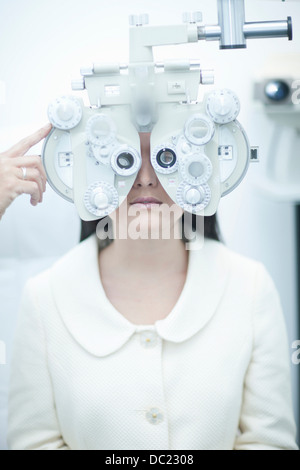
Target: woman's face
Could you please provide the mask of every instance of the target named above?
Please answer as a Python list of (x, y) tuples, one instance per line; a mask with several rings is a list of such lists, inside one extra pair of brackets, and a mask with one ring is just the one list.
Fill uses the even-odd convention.
[(160, 233), (159, 237), (168, 238), (168, 235), (175, 233), (178, 222), (183, 214), (183, 210), (171, 199), (162, 186), (152, 166), (150, 159), (150, 133), (140, 133), (142, 161), (142, 165), (134, 184), (131, 189), (125, 201), (110, 217), (123, 227), (125, 223), (129, 228), (129, 236), (131, 227), (133, 238), (137, 231), (144, 234), (145, 238), (155, 238), (155, 234)]

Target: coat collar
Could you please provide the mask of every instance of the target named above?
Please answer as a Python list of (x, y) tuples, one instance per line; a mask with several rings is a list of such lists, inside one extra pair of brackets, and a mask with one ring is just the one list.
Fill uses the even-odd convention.
[(77, 246), (55, 264), (51, 270), (51, 283), (54, 299), (60, 315), (66, 327), (75, 340), (90, 353), (96, 356), (107, 356), (122, 347), (136, 331), (155, 330), (162, 339), (177, 343), (187, 340), (205, 326), (215, 313), (225, 291), (229, 276), (230, 266), (227, 250), (221, 243), (210, 240), (205, 240), (202, 249), (189, 252), (189, 261), (187, 277), (183, 290), (177, 303), (170, 314), (163, 320), (156, 321), (155, 325), (135, 325), (130, 322), (116, 310), (107, 298), (100, 279), (98, 263), (98, 245), (96, 236), (93, 236)]

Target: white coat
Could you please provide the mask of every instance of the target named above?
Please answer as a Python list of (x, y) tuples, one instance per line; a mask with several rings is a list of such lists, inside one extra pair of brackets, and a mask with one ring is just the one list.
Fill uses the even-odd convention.
[(61, 259), (49, 270), (28, 281), (19, 314), (12, 364), (9, 403), (8, 442), (10, 449), (133, 450), (254, 450), (297, 449), (295, 438), (296, 431), (292, 410), (289, 347), (280, 301), (272, 280), (261, 264), (233, 252), (218, 242), (207, 240), (200, 251), (191, 251), (186, 282), (177, 304), (168, 316), (152, 325), (135, 325), (128, 321), (107, 299), (99, 276), (97, 238), (92, 236)]

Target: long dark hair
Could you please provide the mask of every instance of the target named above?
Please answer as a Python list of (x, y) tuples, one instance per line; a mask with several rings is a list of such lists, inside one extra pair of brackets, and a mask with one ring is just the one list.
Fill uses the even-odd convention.
[[(204, 217), (204, 237), (208, 238), (213, 240), (222, 242), (222, 239), (218, 222), (217, 215)], [(97, 226), (101, 219), (94, 221), (90, 222), (86, 222), (82, 221), (81, 224), (81, 236), (80, 241), (83, 241), (92, 235), (96, 233)], [(192, 230), (196, 232), (197, 222), (197, 215), (193, 214), (192, 217)], [(184, 226), (184, 213), (182, 219), (182, 226)], [(184, 236), (183, 234), (183, 241), (187, 241)], [(108, 225), (104, 228), (108, 230)]]

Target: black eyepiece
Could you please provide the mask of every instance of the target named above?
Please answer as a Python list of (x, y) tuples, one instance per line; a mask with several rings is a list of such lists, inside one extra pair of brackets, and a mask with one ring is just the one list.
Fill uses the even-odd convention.
[(123, 170), (123, 169), (127, 170), (133, 167), (134, 163), (134, 159), (133, 155), (127, 152), (124, 152), (119, 155), (117, 159), (117, 164), (119, 168)]
[(157, 162), (160, 167), (165, 168), (169, 168), (173, 167), (176, 163), (177, 159), (175, 152), (173, 150), (167, 148), (161, 149), (157, 155)]

